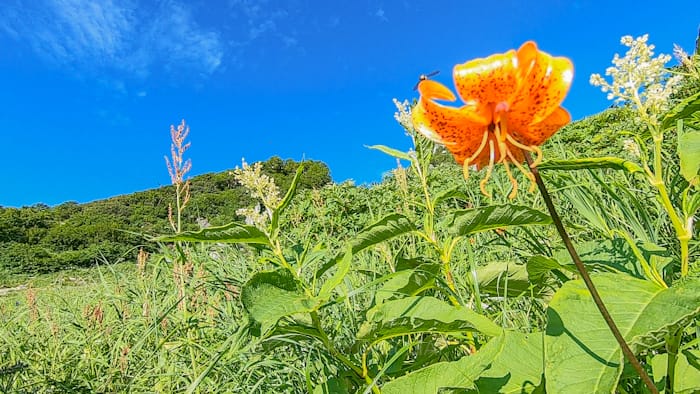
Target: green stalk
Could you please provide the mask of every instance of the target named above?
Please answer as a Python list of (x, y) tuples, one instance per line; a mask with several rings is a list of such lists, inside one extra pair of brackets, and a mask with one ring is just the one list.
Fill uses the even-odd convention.
[(475, 297), (476, 307), (477, 311), (481, 314), (484, 314), (477, 275), (476, 274), (476, 263), (474, 253), (471, 244), (472, 239), (468, 239), (466, 245), (467, 243), (467, 249), (470, 266), (470, 273), (472, 277), (473, 284), (472, 289)]
[(556, 210), (549, 194), (536, 166), (533, 166), (533, 161), (529, 152), (523, 151), (524, 156), (533, 175), (555, 226), (579, 272), (595, 303), (610, 330), (617, 341), (624, 355), (639, 375), (652, 394), (660, 394), (653, 382), (632, 352), (609, 313), (586, 269), (583, 263), (577, 253), (570, 239), (561, 219)]
[(671, 335), (668, 339), (666, 343), (666, 347), (668, 355), (667, 360), (667, 369), (666, 384), (665, 391), (668, 393), (674, 393), (675, 388), (674, 385), (678, 352), (683, 332), (681, 328), (679, 330)]
[[(364, 380), (368, 384), (372, 384), (373, 379), (367, 374), (366, 366), (364, 362), (365, 355), (363, 355), (363, 366), (361, 367), (356, 366), (353, 362), (336, 349), (323, 329), (317, 312), (314, 311), (310, 313), (313, 325), (319, 331), (321, 341), (331, 354), (353, 371), (356, 375)], [(375, 394), (380, 394), (379, 390), (376, 386), (372, 388)]]
[(671, 201), (662, 176), (662, 145), (663, 135), (657, 131), (654, 134), (653, 140), (654, 142), (654, 166), (653, 177), (650, 181), (653, 186), (657, 188), (661, 202), (668, 214), (675, 231), (680, 244), (681, 252), (681, 277), (687, 276), (689, 269), (689, 241), (692, 236), (677, 213)]

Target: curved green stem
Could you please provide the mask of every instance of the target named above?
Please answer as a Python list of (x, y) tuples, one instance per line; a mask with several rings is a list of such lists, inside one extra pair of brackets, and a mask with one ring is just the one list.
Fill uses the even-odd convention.
[[(337, 359), (350, 369), (360, 378), (369, 384), (373, 381), (368, 375), (364, 366), (364, 358), (363, 361), (363, 367), (359, 367), (339, 351), (335, 347), (332, 343), (323, 329), (317, 312), (311, 312), (310, 315), (311, 316), (313, 325), (319, 333), (319, 338), (328, 351)], [(380, 392), (375, 388), (377, 394)]]
[(595, 303), (601, 314), (621, 348), (622, 352), (633, 367), (637, 372), (651, 393), (658, 394), (658, 390), (625, 341), (617, 326), (608, 311), (586, 269), (576, 251), (570, 239), (561, 219), (556, 210), (544, 183), (538, 171), (537, 167), (533, 166), (533, 161), (529, 152), (523, 151), (525, 158), (536, 181), (538, 187), (557, 230), (579, 272)]
[(668, 393), (674, 393), (675, 389), (674, 384), (676, 372), (676, 365), (679, 348), (683, 332), (681, 328), (679, 330), (672, 334), (667, 341), (666, 346), (668, 354), (667, 363), (666, 384), (665, 391)]

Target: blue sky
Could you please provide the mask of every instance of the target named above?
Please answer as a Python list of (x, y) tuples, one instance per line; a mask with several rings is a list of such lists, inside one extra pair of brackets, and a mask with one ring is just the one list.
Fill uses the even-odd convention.
[(190, 126), (192, 175), (234, 168), (243, 156), (249, 163), (277, 155), (283, 158), (322, 160), (328, 164), (335, 182), (353, 178), (358, 183), (379, 181), (383, 173), (395, 166), (394, 160), (364, 145), (383, 144), (407, 150), (410, 142), (393, 118), (392, 98), (411, 99), (417, 94), (412, 90), (420, 74), (440, 69), (437, 79), (450, 85), (452, 65), (517, 47), (527, 40), (535, 40), (543, 51), (571, 58), (576, 68), (573, 86), (564, 104), (576, 120), (609, 107), (604, 94), (587, 83), (590, 73), (604, 72), (615, 52), (625, 52), (619, 41), (620, 36), (649, 34), (658, 52), (671, 53), (675, 42), (691, 52), (698, 30), (700, 8), (695, 1), (544, 1), (278, 0), (176, 0), (156, 1), (134, 0), (1, 0), (0, 5), (0, 134), (5, 166), (0, 179), (0, 206), (22, 206), (41, 202), (51, 205), (67, 201), (85, 202), (169, 184), (169, 177), (162, 157), (169, 152), (169, 126), (185, 119)]

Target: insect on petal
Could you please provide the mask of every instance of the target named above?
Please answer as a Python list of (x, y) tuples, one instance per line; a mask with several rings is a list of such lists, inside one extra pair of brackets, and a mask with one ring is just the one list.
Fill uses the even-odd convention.
[(461, 163), (473, 154), (479, 146), (487, 129), (485, 124), (479, 123), (472, 109), (467, 106), (460, 108), (444, 106), (433, 101), (422, 97), (412, 111), (412, 117), (414, 129), (430, 139), (443, 144), (454, 155), (457, 162)]

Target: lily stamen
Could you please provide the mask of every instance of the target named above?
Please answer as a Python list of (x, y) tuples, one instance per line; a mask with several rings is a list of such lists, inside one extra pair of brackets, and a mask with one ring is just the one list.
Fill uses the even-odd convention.
[(484, 132), (482, 140), (479, 146), (476, 151), (472, 156), (465, 160), (463, 166), (463, 170), (464, 178), (467, 179), (469, 178), (469, 167), (474, 160), (479, 156), (485, 147), (488, 140), (488, 132)]
[(489, 161), (486, 174), (484, 178), (479, 183), (482, 194), (489, 198), (493, 197), (488, 193), (485, 187), (491, 175), (494, 166), (495, 158), (495, 151), (494, 147), (493, 140), (489, 139)]
[(535, 159), (533, 162), (534, 167), (538, 166), (543, 160), (543, 155), (541, 150), (538, 146), (534, 145), (528, 146), (520, 143), (511, 136), (507, 134), (507, 140), (512, 144), (521, 149), (535, 154)]

